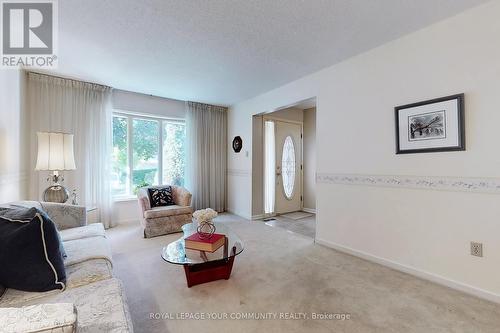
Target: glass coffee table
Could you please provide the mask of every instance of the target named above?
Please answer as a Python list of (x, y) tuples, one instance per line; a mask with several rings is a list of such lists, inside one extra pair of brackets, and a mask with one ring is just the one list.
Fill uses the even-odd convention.
[(234, 258), (243, 251), (244, 245), (240, 238), (228, 227), (219, 223), (213, 223), (216, 227), (216, 233), (225, 235), (225, 240), (224, 245), (213, 253), (202, 251), (187, 249), (185, 248), (184, 239), (197, 232), (198, 223), (189, 223), (182, 227), (183, 233), (183, 237), (167, 245), (162, 251), (162, 258), (169, 263), (174, 264), (183, 265), (186, 277), (188, 287), (204, 283), (221, 279), (229, 279), (231, 274)]

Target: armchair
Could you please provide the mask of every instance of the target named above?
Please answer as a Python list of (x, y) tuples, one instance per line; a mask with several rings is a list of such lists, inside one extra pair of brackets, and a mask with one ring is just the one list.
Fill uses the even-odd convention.
[(183, 225), (191, 222), (193, 210), (191, 206), (191, 193), (182, 187), (176, 186), (171, 186), (173, 198), (175, 205), (156, 207), (151, 207), (148, 190), (150, 188), (160, 188), (164, 186), (150, 186), (139, 189), (138, 194), (138, 199), (141, 212), (141, 223), (144, 228), (144, 237), (149, 238), (166, 234), (180, 232)]

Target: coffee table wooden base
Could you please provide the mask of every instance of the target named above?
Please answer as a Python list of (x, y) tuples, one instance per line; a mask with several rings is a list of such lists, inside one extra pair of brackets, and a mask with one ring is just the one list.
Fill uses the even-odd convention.
[(182, 238), (170, 243), (162, 249), (161, 257), (167, 262), (171, 264), (182, 265), (185, 271), (186, 281), (189, 288), (196, 285), (218, 280), (224, 279), (228, 280), (230, 278), (235, 258), (238, 255), (242, 252), (244, 247), (243, 243), (238, 236), (233, 233), (230, 228), (222, 224), (217, 224), (217, 231), (225, 237), (223, 247), (219, 247), (216, 251), (212, 252), (207, 251), (190, 249), (185, 247), (185, 239), (197, 232), (197, 226), (193, 223), (189, 223), (182, 227), (184, 234)]
[(220, 260), (214, 261), (198, 264), (190, 264), (184, 265), (184, 269), (186, 277), (187, 285), (189, 288), (196, 285), (213, 281), (223, 279), (229, 279), (230, 277), (234, 260), (234, 256), (229, 257), (231, 258)]

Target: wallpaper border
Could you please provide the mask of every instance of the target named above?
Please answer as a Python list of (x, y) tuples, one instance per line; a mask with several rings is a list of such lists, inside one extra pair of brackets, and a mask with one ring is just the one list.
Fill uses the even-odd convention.
[(452, 191), (466, 192), (489, 193), (500, 194), (500, 178), (494, 178), (450, 177), (422, 176), (386, 175), (343, 174), (319, 173), (316, 176), (317, 183), (330, 184), (353, 185), (405, 188), (433, 190)]

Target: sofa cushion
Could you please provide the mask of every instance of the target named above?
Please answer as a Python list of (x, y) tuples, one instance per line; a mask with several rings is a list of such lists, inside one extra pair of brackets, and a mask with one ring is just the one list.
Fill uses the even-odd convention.
[(150, 204), (151, 208), (158, 207), (174, 205), (175, 203), (173, 199), (172, 188), (171, 186), (166, 186), (164, 187), (154, 187), (148, 188), (149, 200), (150, 198)]
[(43, 298), (54, 294), (63, 292), (64, 293), (71, 289), (80, 287), (95, 282), (112, 278), (112, 267), (110, 262), (104, 259), (93, 259), (69, 266), (66, 267), (67, 282), (65, 291), (55, 290), (44, 292), (30, 292), (13, 289), (7, 289), (4, 295), (0, 299), (0, 307), (9, 307), (18, 306), (29, 302), (33, 304), (35, 300)]
[(0, 281), (5, 287), (28, 291), (45, 291), (65, 288), (66, 276), (60, 242), (56, 226), (46, 214), (35, 208), (2, 208), (0, 212), (0, 268)]
[(85, 261), (95, 259), (103, 259), (107, 260), (112, 264), (112, 257), (110, 245), (106, 238), (99, 236), (91, 237), (73, 240), (64, 242), (65, 248), (68, 256), (65, 261), (65, 265), (68, 266), (84, 262)]
[(75, 288), (92, 283), (98, 281), (107, 279), (112, 278), (112, 264), (106, 259), (94, 259), (71, 265), (66, 267), (67, 277), (67, 288)]
[(77, 317), (74, 305), (70, 303), (59, 303), (57, 304), (41, 304), (28, 306), (20, 308), (0, 308), (0, 331), (8, 333), (27, 332), (36, 332), (40, 333), (45, 332), (50, 332), (71, 333), (76, 331)]
[(80, 287), (71, 289), (67, 289), (63, 292), (53, 293), (49, 294), (45, 297), (31, 300), (15, 306), (48, 303), (73, 303), (76, 308), (77, 314), (77, 332), (118, 332), (122, 333), (134, 331), (131, 323), (126, 300), (120, 281), (114, 278), (99, 281)]
[(100, 223), (95, 223), (84, 226), (62, 230), (61, 229), (60, 234), (63, 241), (64, 242), (79, 239), (100, 236), (105, 237), (105, 231), (104, 226)]
[(144, 217), (147, 218), (157, 218), (171, 216), (186, 214), (191, 214), (193, 209), (189, 206), (185, 206), (171, 205), (172, 206), (168, 206), (156, 207), (150, 210), (144, 212)]

